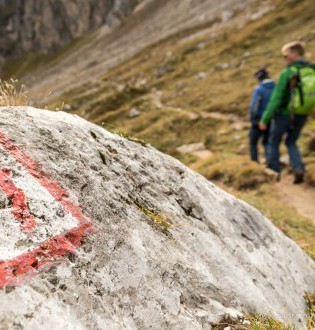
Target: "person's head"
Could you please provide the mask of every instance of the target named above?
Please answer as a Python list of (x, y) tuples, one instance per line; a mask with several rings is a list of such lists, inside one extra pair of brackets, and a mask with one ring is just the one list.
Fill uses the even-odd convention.
[(254, 77), (259, 80), (257, 81), (262, 81), (269, 78), (269, 74), (267, 70), (264, 68), (260, 68), (256, 73), (255, 71)]
[(296, 61), (304, 56), (305, 51), (304, 44), (301, 42), (297, 41), (293, 41), (284, 45), (281, 50), (281, 52), (287, 64), (289, 64)]

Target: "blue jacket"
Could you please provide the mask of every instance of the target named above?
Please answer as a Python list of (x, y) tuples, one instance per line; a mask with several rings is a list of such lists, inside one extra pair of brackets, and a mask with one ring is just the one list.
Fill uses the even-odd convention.
[(270, 79), (266, 79), (257, 85), (252, 95), (252, 98), (250, 104), (250, 119), (252, 124), (254, 125), (258, 125), (261, 117), (266, 109), (269, 101), (271, 97), (273, 90), (275, 86), (275, 82)]

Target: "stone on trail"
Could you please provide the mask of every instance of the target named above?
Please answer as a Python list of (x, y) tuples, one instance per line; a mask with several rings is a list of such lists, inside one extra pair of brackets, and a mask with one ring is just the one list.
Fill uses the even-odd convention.
[(197, 143), (187, 144), (182, 145), (176, 148), (176, 151), (180, 153), (181, 154), (186, 154), (190, 153), (190, 154), (194, 155), (199, 158), (204, 159), (208, 158), (213, 156), (213, 153), (209, 150), (207, 150), (203, 142), (197, 142)]
[(139, 110), (136, 108), (132, 108), (129, 112), (128, 116), (130, 117), (128, 118), (133, 118), (137, 117), (141, 114)]
[(171, 157), (163, 154), (151, 147), (127, 140), (73, 115), (25, 107), (0, 107), (0, 178), (1, 202), (0, 249), (0, 329), (49, 329), (211, 329), (211, 324), (219, 322), (225, 317), (234, 317), (246, 311), (267, 314), (288, 323), (295, 322), (300, 329), (306, 328), (304, 292), (313, 290), (315, 285), (315, 264), (298, 245), (288, 238), (257, 210), (218, 188)]

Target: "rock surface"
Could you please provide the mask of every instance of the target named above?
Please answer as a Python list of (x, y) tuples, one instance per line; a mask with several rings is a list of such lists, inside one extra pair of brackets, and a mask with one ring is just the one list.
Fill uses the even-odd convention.
[(0, 40), (1, 52), (4, 56), (21, 54), (25, 52), (46, 53), (53, 51), (65, 45), (74, 39), (82, 36), (87, 32), (103, 25), (114, 26), (120, 24), (124, 17), (129, 15), (140, 1), (136, 0), (71, 0), (44, 1), (40, 0), (0, 0)]
[[(93, 224), (95, 232), (87, 236), (76, 252), (60, 258), (49, 268), (43, 269), (21, 286), (0, 288), (0, 328), (49, 329), (171, 329), (211, 329), (210, 325), (228, 315), (233, 316), (245, 311), (265, 313), (290, 323), (294, 320), (301, 329), (306, 326), (304, 292), (314, 290), (315, 262), (259, 212), (245, 203), (224, 192), (174, 159), (159, 152), (149, 146), (126, 140), (80, 118), (65, 113), (19, 107), (13, 108), (1, 108), (0, 133), (8, 136), (13, 143), (29, 155), (66, 190)], [(2, 147), (0, 165), (2, 170), (10, 165)], [(13, 170), (13, 178), (21, 182), (22, 167), (17, 165)], [(160, 220), (175, 224), (167, 230), (152, 220)], [(21, 245), (28, 249), (28, 242), (22, 241)], [(44, 197), (34, 194), (31, 199)], [(45, 222), (45, 218), (35, 220)]]

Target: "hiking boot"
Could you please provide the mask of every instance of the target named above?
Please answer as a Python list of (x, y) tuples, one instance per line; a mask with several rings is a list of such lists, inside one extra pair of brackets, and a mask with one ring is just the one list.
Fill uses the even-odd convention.
[(292, 183), (297, 184), (303, 183), (304, 179), (304, 171), (294, 171), (294, 182)]
[(278, 183), (281, 179), (281, 173), (276, 171), (271, 168), (267, 166), (264, 170), (264, 171), (266, 174), (271, 176), (276, 179), (276, 180)]

